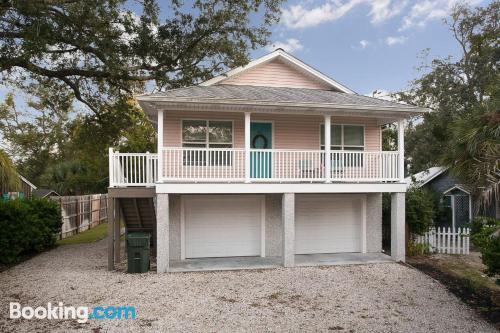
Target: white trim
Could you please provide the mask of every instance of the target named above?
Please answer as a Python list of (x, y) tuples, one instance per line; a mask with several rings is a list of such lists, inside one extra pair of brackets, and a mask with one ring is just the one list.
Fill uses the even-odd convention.
[(404, 120), (399, 120), (398, 123), (398, 154), (399, 159), (398, 168), (399, 178), (402, 183), (405, 180), (404, 169)]
[(164, 111), (162, 110), (158, 110), (158, 121), (157, 126), (158, 130), (157, 137), (157, 142), (158, 164), (158, 180), (161, 181), (163, 180), (164, 170), (163, 155), (164, 133)]
[(362, 216), (361, 219), (362, 219), (361, 224), (361, 253), (367, 253), (367, 219), (366, 215), (367, 209), (367, 195), (363, 195), (361, 202), (362, 201), (361, 205), (362, 207), (361, 212)]
[(405, 183), (334, 183), (330, 184), (322, 183), (302, 183), (298, 184), (286, 183), (250, 183), (246, 184), (238, 183), (156, 183), (156, 193), (185, 194), (253, 194), (276, 193), (378, 193), (382, 192), (399, 193), (405, 193), (407, 189)]
[(451, 201), (452, 219), (452, 229), (455, 230), (456, 221), (455, 210), (455, 196), (453, 195), (448, 195), (451, 197)]
[[(329, 115), (325, 115), (324, 118), (324, 122), (323, 129), (324, 127), (325, 157), (325, 173), (326, 183), (331, 183), (331, 153), (330, 155), (331, 149), (331, 116)], [(321, 149), (321, 137), (320, 139), (320, 151)], [(321, 124), (320, 126), (320, 135), (321, 133)]]
[(250, 139), (251, 125), (251, 113), (249, 112), (245, 112), (244, 125), (244, 138), (245, 160), (245, 183), (250, 183), (251, 175), (250, 168), (251, 170), (250, 159), (250, 144), (251, 137)]
[(266, 226), (266, 220), (265, 222), (266, 216), (266, 206), (265, 208), (266, 202), (266, 197), (264, 194), (261, 198), (261, 252), (260, 256), (262, 257), (266, 257), (266, 234), (265, 230)]
[(418, 187), (421, 187), (425, 185), (442, 174), (449, 169), (445, 168), (442, 168), (441, 170), (437, 172), (429, 178), (424, 181), (420, 183), (418, 183)]
[(223, 74), (199, 84), (201, 86), (210, 86), (216, 84), (259, 65), (266, 63), (275, 59), (280, 58), (292, 64), (310, 74), (320, 81), (342, 92), (350, 94), (355, 94), (354, 91), (327, 76), (284, 51), (280, 49), (278, 49), (262, 57), (248, 63), (247, 65), (235, 68)]
[(186, 258), (185, 243), (185, 212), (184, 197), (180, 195), (180, 245), (181, 251), (180, 258), (181, 260), (185, 260)]
[(457, 189), (469, 195), (470, 197), (470, 192), (466, 190), (462, 187), (459, 185), (454, 185), (454, 186), (443, 192), (443, 195), (445, 195), (454, 190), (455, 189)]
[(19, 178), (24, 182), (28, 184), (32, 189), (37, 189), (37, 187), (26, 179), (26, 178), (19, 174), (18, 173)]

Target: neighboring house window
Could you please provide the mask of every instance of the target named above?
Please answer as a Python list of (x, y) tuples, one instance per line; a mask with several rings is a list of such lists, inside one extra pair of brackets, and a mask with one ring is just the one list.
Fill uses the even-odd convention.
[[(364, 134), (364, 126), (358, 125), (331, 125), (331, 150), (336, 151), (340, 150), (345, 151), (364, 151), (365, 147)], [(340, 154), (333, 154), (332, 159), (332, 171), (346, 166), (354, 166), (363, 167), (363, 156), (357, 156), (353, 159), (349, 158), (344, 159)], [(321, 139), (320, 144), (321, 150), (325, 150), (325, 131), (323, 123), (321, 126)]]
[[(189, 148), (233, 148), (233, 125), (232, 121), (209, 120), (182, 120), (182, 146)], [(207, 155), (206, 150), (198, 150), (194, 150), (184, 152), (184, 165), (206, 166), (207, 165), (231, 165), (231, 156), (230, 152), (220, 152), (212, 151)]]

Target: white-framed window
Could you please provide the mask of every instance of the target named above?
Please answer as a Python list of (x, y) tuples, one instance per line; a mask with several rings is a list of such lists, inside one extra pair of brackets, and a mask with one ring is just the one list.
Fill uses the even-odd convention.
[[(335, 151), (365, 151), (365, 127), (361, 125), (331, 124), (331, 151), (333, 152), (331, 161), (332, 165), (332, 170), (336, 170), (341, 169), (346, 166), (363, 167), (363, 156), (356, 156), (356, 158), (344, 158), (343, 154), (335, 154)], [(320, 150), (325, 150), (325, 131), (324, 124), (321, 125), (320, 146)]]
[[(331, 127), (331, 150), (354, 150), (363, 151), (365, 148), (365, 127), (362, 125), (355, 125), (333, 124)], [(325, 148), (325, 134), (324, 123), (321, 126), (321, 135), (320, 140), (321, 149), (324, 150)]]
[[(233, 148), (233, 122), (226, 120), (199, 120), (187, 119), (182, 121), (182, 146), (189, 148)], [(184, 165), (202, 166), (211, 165), (231, 165), (232, 161), (231, 154), (221, 154), (213, 151), (207, 156), (206, 151), (185, 151), (183, 156), (184, 158)]]

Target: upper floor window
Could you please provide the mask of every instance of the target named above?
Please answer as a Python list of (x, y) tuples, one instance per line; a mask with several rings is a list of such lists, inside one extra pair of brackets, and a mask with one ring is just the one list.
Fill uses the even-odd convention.
[[(209, 120), (182, 120), (182, 146), (190, 148), (233, 148), (233, 125), (232, 121)], [(199, 166), (218, 166), (216, 165), (228, 166), (232, 164), (232, 156), (230, 152), (212, 151), (209, 152), (196, 150), (183, 151), (184, 165)]]
[(183, 147), (217, 148), (232, 148), (233, 142), (233, 125), (232, 121), (206, 120), (182, 120), (182, 141)]
[[(363, 151), (365, 147), (364, 132), (364, 126), (360, 125), (331, 125), (331, 150), (358, 150)], [(324, 123), (321, 126), (321, 149), (324, 150), (325, 140), (325, 132)]]

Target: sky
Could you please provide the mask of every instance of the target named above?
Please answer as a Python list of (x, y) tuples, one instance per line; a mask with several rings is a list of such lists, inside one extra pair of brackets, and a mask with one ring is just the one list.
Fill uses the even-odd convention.
[[(291, 0), (283, 5), (281, 22), (273, 27), (272, 44), (251, 54), (255, 57), (263, 55), (277, 47), (281, 47), (311, 66), (361, 94), (371, 94), (374, 90), (394, 92), (405, 90), (411, 81), (420, 75), (417, 69), (422, 64), (429, 64), (433, 58), (451, 56), (460, 58), (461, 53), (448, 27), (444, 24), (443, 19), (449, 16), (450, 11), (460, 0)], [(470, 0), (465, 2), (472, 6), (486, 6), (490, 1)], [(424, 49), (431, 49), (426, 57), (422, 57)]]

